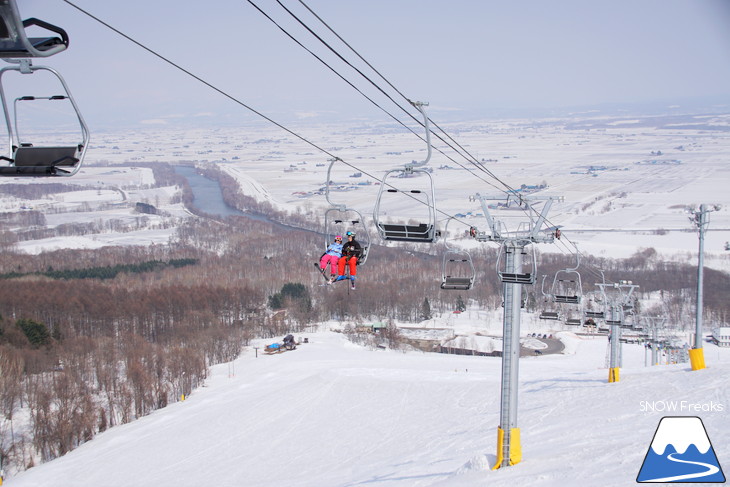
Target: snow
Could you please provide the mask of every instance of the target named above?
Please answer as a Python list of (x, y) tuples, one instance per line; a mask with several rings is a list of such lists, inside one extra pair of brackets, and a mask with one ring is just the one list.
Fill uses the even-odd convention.
[[(298, 334), (298, 349), (271, 356), (260, 353), (269, 341), (259, 340), (232, 363), (213, 366), (208, 382), (186, 399), (126, 425), (111, 428), (65, 456), (22, 473), (6, 482), (9, 487), (120, 487), (130, 485), (156, 487), (187, 485), (230, 487), (275, 485), (325, 487), (366, 485), (463, 487), (476, 485), (505, 486), (632, 486), (662, 416), (701, 416), (721, 465), (730, 451), (730, 428), (726, 428), (729, 400), (726, 378), (730, 370), (730, 350), (707, 345), (705, 352), (706, 369), (691, 372), (688, 363), (645, 367), (645, 350), (639, 345), (622, 344), (624, 361), (619, 382), (609, 384), (605, 361), (607, 345), (606, 337), (581, 337), (569, 332), (555, 333), (567, 346), (562, 354), (521, 358), (517, 425), (521, 431), (523, 462), (495, 470), (497, 427), (499, 423), (501, 358), (376, 349), (350, 343), (335, 323), (326, 323), (318, 331)], [(457, 333), (479, 327), (479, 321), (460, 316)], [(482, 323), (483, 334), (492, 334), (497, 325)], [(666, 411), (673, 402), (679, 409)]]
[[(6, 480), (9, 487), (58, 486), (68, 487), (167, 486), (385, 486), (623, 486), (633, 483), (661, 418), (668, 415), (701, 416), (721, 464), (730, 454), (730, 430), (727, 426), (730, 350), (706, 345), (706, 369), (692, 372), (687, 364), (646, 367), (646, 352), (640, 345), (624, 344), (620, 382), (608, 384), (606, 337), (586, 337), (547, 327), (533, 315), (522, 315), (524, 347), (542, 351), (545, 342), (525, 338), (528, 333), (552, 334), (564, 343), (563, 353), (521, 358), (518, 424), (521, 430), (523, 462), (493, 471), (499, 418), (501, 359), (373, 349), (351, 343), (329, 323), (301, 336), (310, 340), (295, 351), (269, 357), (250, 347), (234, 362), (213, 367), (207, 383), (187, 398), (129, 424), (112, 428), (63, 457)], [(554, 204), (549, 223), (563, 226), (565, 238), (540, 252), (574, 251), (614, 258), (627, 257), (643, 247), (655, 247), (662, 260), (696, 263), (698, 241), (684, 207), (703, 203), (723, 205), (712, 216), (705, 244), (705, 266), (730, 270), (730, 256), (723, 244), (730, 239), (729, 138), (726, 132), (707, 130), (709, 119), (687, 117), (697, 130), (652, 127), (647, 119), (530, 120), (474, 122), (445, 126), (458, 141), (510, 185), (550, 183), (546, 194), (565, 196), (565, 203)], [(177, 199), (179, 188), (154, 188), (150, 168), (94, 166), (94, 162), (156, 162), (216, 164), (237, 180), (246, 194), (290, 212), (305, 207), (323, 210), (328, 204), (319, 190), (326, 179), (326, 157), (274, 130), (155, 131), (151, 133), (97, 134), (80, 174), (53, 182), (98, 185), (105, 189), (61, 193), (30, 202), (3, 195), (0, 210), (14, 211), (24, 207), (42, 210), (49, 226), (99, 220), (141, 224), (132, 230), (19, 242), (22, 252), (35, 253), (53, 249), (166, 243), (176, 230), (168, 221), (190, 217)], [(333, 167), (332, 180), (350, 185), (348, 192), (332, 192), (333, 203), (343, 203), (370, 216), (379, 186), (354, 186), (426, 154), (422, 143), (412, 136), (374, 125), (360, 128), (310, 126), (303, 134), (354, 165)], [(501, 350), (501, 311), (468, 310), (464, 314), (443, 316), (408, 332), (412, 337), (462, 340), (480, 351)], [(436, 177), (438, 208), (448, 214), (465, 213), (464, 222), (485, 228), (479, 206), (469, 206), (468, 196), (492, 188), (437, 153), (431, 163)], [(130, 210), (138, 200), (151, 203), (170, 216), (139, 215)], [(31, 184), (37, 181), (4, 179), (0, 184)], [(363, 170), (363, 177), (350, 179), (355, 170)], [(267, 341), (255, 342), (261, 352)]]

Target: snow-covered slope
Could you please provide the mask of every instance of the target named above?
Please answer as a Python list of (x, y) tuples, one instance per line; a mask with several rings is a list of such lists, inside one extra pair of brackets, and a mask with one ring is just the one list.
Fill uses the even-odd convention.
[[(63, 457), (7, 480), (8, 487), (69, 487), (264, 486), (521, 486), (632, 486), (661, 417), (668, 415), (701, 416), (721, 465), (730, 457), (730, 428), (726, 428), (730, 403), (726, 379), (730, 370), (730, 352), (709, 345), (705, 352), (707, 369), (691, 372), (688, 364), (644, 367), (644, 349), (638, 345), (623, 345), (624, 361), (620, 382), (609, 384), (605, 367), (606, 337), (581, 339), (564, 333), (569, 355), (547, 355), (521, 359), (518, 423), (522, 437), (523, 463), (494, 471), (500, 392), (500, 359), (367, 349), (350, 343), (341, 333), (325, 331), (301, 335), (309, 339), (295, 350), (270, 357), (250, 348), (235, 362), (214, 367), (208, 383), (185, 400), (129, 424), (111, 429)], [(676, 404), (676, 411), (659, 411)]]

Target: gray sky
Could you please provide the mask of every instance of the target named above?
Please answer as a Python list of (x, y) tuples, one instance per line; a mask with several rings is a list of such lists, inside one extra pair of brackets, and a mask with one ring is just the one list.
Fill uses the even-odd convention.
[[(730, 107), (730, 3), (726, 0), (614, 0), (610, 1), (550, 0), (304, 0), (319, 15), (408, 98), (430, 102), (429, 115), (436, 121), (545, 114), (557, 108), (577, 110), (593, 105), (634, 104), (687, 108), (694, 104), (724, 103)], [(374, 118), (388, 122), (389, 118), (285, 35), (246, 0), (216, 0), (193, 2), (186, 0), (127, 0), (120, 2), (73, 0), (74, 3), (246, 104), (280, 121)], [(91, 127), (141, 123), (244, 123), (259, 119), (234, 103), (138, 47), (61, 0), (19, 0), (22, 18), (34, 16), (67, 29), (72, 43), (67, 51), (35, 63), (55, 67), (63, 74)], [(288, 15), (275, 0), (253, 0), (286, 29), (394, 115), (405, 114), (328, 51)], [(363, 64), (296, 0), (280, 0), (357, 66)], [(369, 70), (367, 74), (400, 103), (404, 100)]]

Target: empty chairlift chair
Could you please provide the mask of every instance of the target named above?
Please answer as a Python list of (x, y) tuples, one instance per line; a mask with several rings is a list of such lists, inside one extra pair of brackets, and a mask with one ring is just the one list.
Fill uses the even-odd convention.
[(459, 249), (454, 247), (448, 243), (448, 225), (451, 220), (451, 218), (444, 229), (445, 243), (445, 248), (442, 263), (442, 276), (441, 289), (450, 290), (467, 290), (471, 289), (474, 283), (476, 271), (470, 254), (465, 250)]
[[(413, 242), (418, 243), (434, 243), (440, 235), (437, 229), (435, 202), (435, 190), (433, 178), (428, 170), (421, 168), (427, 164), (431, 156), (430, 131), (427, 117), (421, 103), (414, 103), (424, 117), (424, 125), (426, 130), (427, 156), (425, 160), (419, 163), (411, 163), (402, 168), (390, 170), (384, 175), (376, 201), (373, 214), (373, 218), (380, 237), (384, 240)], [(392, 210), (402, 211), (403, 206), (414, 206), (419, 209), (418, 215), (395, 215)], [(413, 188), (415, 179), (420, 183), (420, 187)], [(383, 205), (384, 200), (390, 203), (387, 207)], [(392, 182), (395, 178), (399, 179), (397, 183)], [(407, 182), (409, 187), (403, 188)]]
[[(513, 247), (508, 247), (503, 244), (500, 249), (498, 256), (496, 265), (498, 275), (502, 283), (532, 284), (535, 282), (537, 266), (535, 251), (535, 246), (531, 245), (532, 249), (531, 262), (525, 265), (524, 261), (519, 273), (516, 269), (502, 268), (501, 262), (504, 260), (502, 256), (510, 252), (514, 252), (519, 250)], [(523, 258), (528, 255), (527, 251), (523, 248), (521, 251)], [(528, 272), (523, 271), (527, 265)]]
[[(68, 37), (62, 29), (37, 19), (20, 20), (15, 0), (0, 0), (0, 57), (12, 65), (0, 69), (0, 94), (9, 139), (7, 155), (0, 158), (9, 164), (0, 167), (0, 176), (71, 176), (78, 171), (82, 163), (89, 140), (88, 129), (72, 96), (62, 76), (50, 67), (32, 65), (31, 58), (47, 57), (65, 50), (68, 45)], [(80, 128), (79, 137), (74, 136), (70, 142), (65, 135), (62, 142), (57, 141), (59, 134), (67, 132), (53, 125), (58, 122), (36, 118), (24, 124), (30, 125), (28, 132), (33, 139), (19, 139), (19, 109), (32, 102), (67, 104)], [(42, 71), (49, 73), (57, 79), (64, 94), (25, 95), (13, 96), (7, 88), (7, 77), (9, 72), (16, 72), (23, 76), (32, 75)], [(28, 38), (24, 29), (29, 26), (39, 26), (59, 36)], [(53, 143), (44, 139), (38, 134), (37, 125), (50, 126), (53, 133)], [(29, 84), (25, 82), (23, 89)]]
[(577, 271), (577, 267), (558, 271), (555, 275), (551, 292), (553, 296), (554, 302), (568, 304), (581, 304), (582, 300), (582, 289), (581, 276)]
[[(558, 311), (550, 310), (544, 310), (539, 314), (539, 319), (556, 321), (560, 319), (560, 314)], [(545, 280), (548, 276), (544, 275), (542, 280), (541, 291), (544, 297), (544, 302), (552, 302), (552, 296), (546, 293), (544, 289)]]
[(547, 320), (559, 320), (560, 317), (558, 312), (554, 311), (542, 311), (539, 316), (540, 319)]

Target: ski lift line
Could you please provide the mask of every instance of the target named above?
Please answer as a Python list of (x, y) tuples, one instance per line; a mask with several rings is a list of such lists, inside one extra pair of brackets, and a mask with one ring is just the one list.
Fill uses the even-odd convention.
[[(276, 121), (224, 91), (176, 63), (165, 57), (126, 34), (68, 0), (62, 0), (67, 4), (96, 21), (153, 55), (234, 102), (307, 144), (315, 148), (330, 157), (336, 157), (336, 156), (313, 142)], [(345, 164), (357, 170), (378, 181), (382, 181), (373, 175), (342, 159), (338, 158)], [(448, 217), (453, 217), (442, 210), (436, 209), (437, 212)], [(265, 13), (258, 8), (251, 0), (248, 0), (251, 4), (268, 17)], [(425, 204), (413, 196), (407, 195), (422, 204)], [(463, 167), (465, 167), (448, 156), (447, 156), (446, 157)], [(398, 121), (402, 126), (402, 122)], [(439, 152), (443, 153), (439, 148)]]
[(336, 157), (335, 156), (319, 146), (274, 120), (219, 88), (148, 47), (85, 10), (75, 4), (69, 0), (61, 0), (69, 5), (138, 46), (163, 61), (191, 77), (237, 104), (245, 108), (260, 117), (285, 131), (311, 146), (332, 157)]
[[(290, 33), (274, 20), (251, 0), (246, 0), (253, 6), (263, 15), (291, 39), (313, 56), (330, 70), (374, 105), (390, 117), (417, 137), (424, 141), (423, 137), (405, 124), (399, 119), (385, 109), (371, 98), (366, 95), (350, 81), (338, 72), (330, 65), (305, 46)], [(360, 70), (354, 66), (333, 48), (292, 12), (277, 0), (277, 1), (285, 10), (314, 36), (345, 63), (366, 79), (407, 115), (416, 122), (428, 129), (424, 123), (419, 120), (412, 114), (397, 102), (380, 87)], [(468, 161), (469, 159), (461, 153), (438, 134), (429, 130), (426, 134), (432, 133), (453, 150), (463, 157)], [(464, 165), (455, 160), (438, 148), (436, 148), (441, 154), (455, 164), (465, 169)], [(494, 188), (500, 190), (497, 186), (490, 182), (473, 174), (473, 175)], [(416, 106), (414, 102), (409, 99), (397, 90), (411, 105)], [(432, 147), (429, 140), (425, 140), (429, 148)], [(499, 181), (495, 176), (487, 171), (488, 174)], [(482, 169), (477, 165), (477, 169)], [(336, 35), (341, 39), (340, 35)]]
[[(374, 72), (396, 92), (403, 98), (410, 103), (412, 103), (409, 99), (357, 51), (336, 32), (302, 0), (298, 0), (302, 5), (347, 47)], [(468, 161), (470, 157), (471, 161), (478, 168), (502, 184), (508, 190), (514, 190), (510, 186), (500, 179), (490, 171), (452, 137), (441, 127), (435, 122), (431, 118), (427, 119), (437, 128), (462, 151), (469, 156), (468, 158), (461, 154)], [(363, 76), (375, 86), (397, 105), (399, 105), (394, 100), (369, 78), (363, 74)], [(459, 152), (446, 142), (437, 134), (434, 134), (440, 139), (448, 145), (458, 153)], [(421, 122), (408, 113), (413, 119), (420, 123)], [(331, 49), (331, 47), (325, 43)]]
[[(425, 127), (427, 131), (427, 136), (432, 133), (453, 150), (480, 169), (505, 186), (509, 190), (513, 189), (485, 168), (472, 156), (439, 126), (428, 117), (424, 123), (419, 120), (397, 102), (377, 84), (360, 70), (354, 66), (333, 48), (292, 12), (282, 4), (280, 0), (276, 2), (324, 45), (345, 63), (358, 73), (415, 121)], [(410, 104), (417, 107), (416, 103), (410, 100), (367, 61), (309, 7), (300, 0), (303, 5), (341, 41), (362, 60), (390, 86)], [(471, 160), (450, 144), (438, 134), (430, 131), (427, 125), (429, 121), (436, 126), (452, 141), (472, 158)], [(370, 101), (374, 102), (348, 81), (308, 49), (301, 46), (313, 55)], [(375, 103), (375, 105), (404, 127), (423, 140), (422, 137), (391, 114)], [(466, 169), (463, 165), (451, 158), (442, 151), (437, 149), (443, 155), (456, 164)], [(296, 39), (279, 26), (287, 35), (301, 45)], [(494, 184), (480, 178), (484, 182), (498, 189)], [(431, 147), (430, 140), (425, 142)], [(278, 26), (271, 18), (267, 17)]]
[[(198, 81), (206, 86), (222, 95), (235, 103), (288, 133), (298, 139), (325, 154), (331, 158), (336, 158), (348, 166), (383, 184), (381, 179), (370, 173), (336, 156), (327, 150), (269, 117), (226, 92), (186, 69), (143, 44), (106, 22), (68, 0), (62, 0), (67, 4), (121, 36), (161, 60)], [(441, 210), (435, 210), (447, 217), (454, 217)], [(406, 193), (411, 198), (421, 204), (426, 204), (416, 198)], [(395, 187), (386, 183), (386, 185), (394, 189)]]

